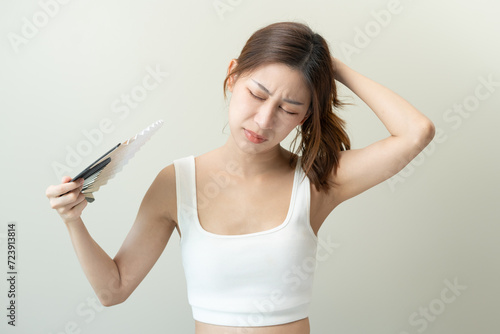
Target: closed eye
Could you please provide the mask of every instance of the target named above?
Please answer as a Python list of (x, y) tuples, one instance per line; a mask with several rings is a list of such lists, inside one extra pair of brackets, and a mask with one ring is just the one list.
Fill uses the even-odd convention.
[[(249, 90), (249, 93), (256, 99), (260, 101), (266, 100), (263, 98), (261, 98), (255, 95)], [(286, 113), (292, 115), (296, 115), (297, 113), (290, 112), (284, 109), (280, 106), (281, 109)]]
[(249, 91), (251, 95), (255, 98), (259, 100), (264, 100), (264, 98), (261, 98), (255, 95), (250, 91)]

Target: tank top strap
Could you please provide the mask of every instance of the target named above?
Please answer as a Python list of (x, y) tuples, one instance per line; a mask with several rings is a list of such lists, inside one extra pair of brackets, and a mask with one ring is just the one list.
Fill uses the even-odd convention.
[(295, 174), (297, 185), (294, 207), (295, 205), (294, 212), (292, 221), (295, 226), (308, 231), (313, 237), (316, 241), (316, 237), (310, 224), (310, 181), (301, 165), (300, 167), (301, 159), (301, 155), (298, 158)]
[(176, 184), (177, 210), (177, 217), (179, 226), (181, 230), (181, 233), (186, 230), (184, 224), (193, 220), (193, 216), (197, 214), (196, 209), (196, 195), (195, 172), (195, 160), (193, 155), (189, 156), (174, 160)]
[(301, 165), (302, 159), (302, 158), (300, 155), (297, 161), (298, 166), (296, 169), (296, 171), (298, 179), (298, 185), (303, 188), (305, 187), (309, 187), (310, 184), (309, 179), (306, 174)]

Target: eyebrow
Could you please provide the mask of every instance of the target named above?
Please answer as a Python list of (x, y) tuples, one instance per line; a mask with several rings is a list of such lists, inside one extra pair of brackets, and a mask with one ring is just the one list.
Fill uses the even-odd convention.
[[(263, 90), (272, 97), (273, 93), (272, 95), (269, 90), (260, 83), (254, 80), (254, 79), (250, 79), (254, 82)], [(282, 100), (284, 101), (291, 104), (298, 105), (303, 105), (305, 104), (297, 101), (286, 99), (286, 98)]]

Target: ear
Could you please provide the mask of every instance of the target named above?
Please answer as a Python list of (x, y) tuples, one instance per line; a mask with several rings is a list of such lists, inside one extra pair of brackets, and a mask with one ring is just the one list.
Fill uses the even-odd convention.
[[(229, 91), (232, 92), (235, 84), (237, 75), (231, 75), (233, 76), (229, 77), (227, 85)], [(231, 73), (231, 72), (237, 65), (237, 59), (231, 59), (228, 69), (227, 74)]]

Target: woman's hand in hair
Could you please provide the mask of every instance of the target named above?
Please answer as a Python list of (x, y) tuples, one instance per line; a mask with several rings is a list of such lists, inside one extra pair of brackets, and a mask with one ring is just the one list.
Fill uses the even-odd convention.
[(340, 81), (341, 77), (340, 72), (343, 66), (346, 66), (343, 62), (336, 58), (335, 59), (332, 55), (332, 63), (334, 71), (334, 76), (335, 80)]

